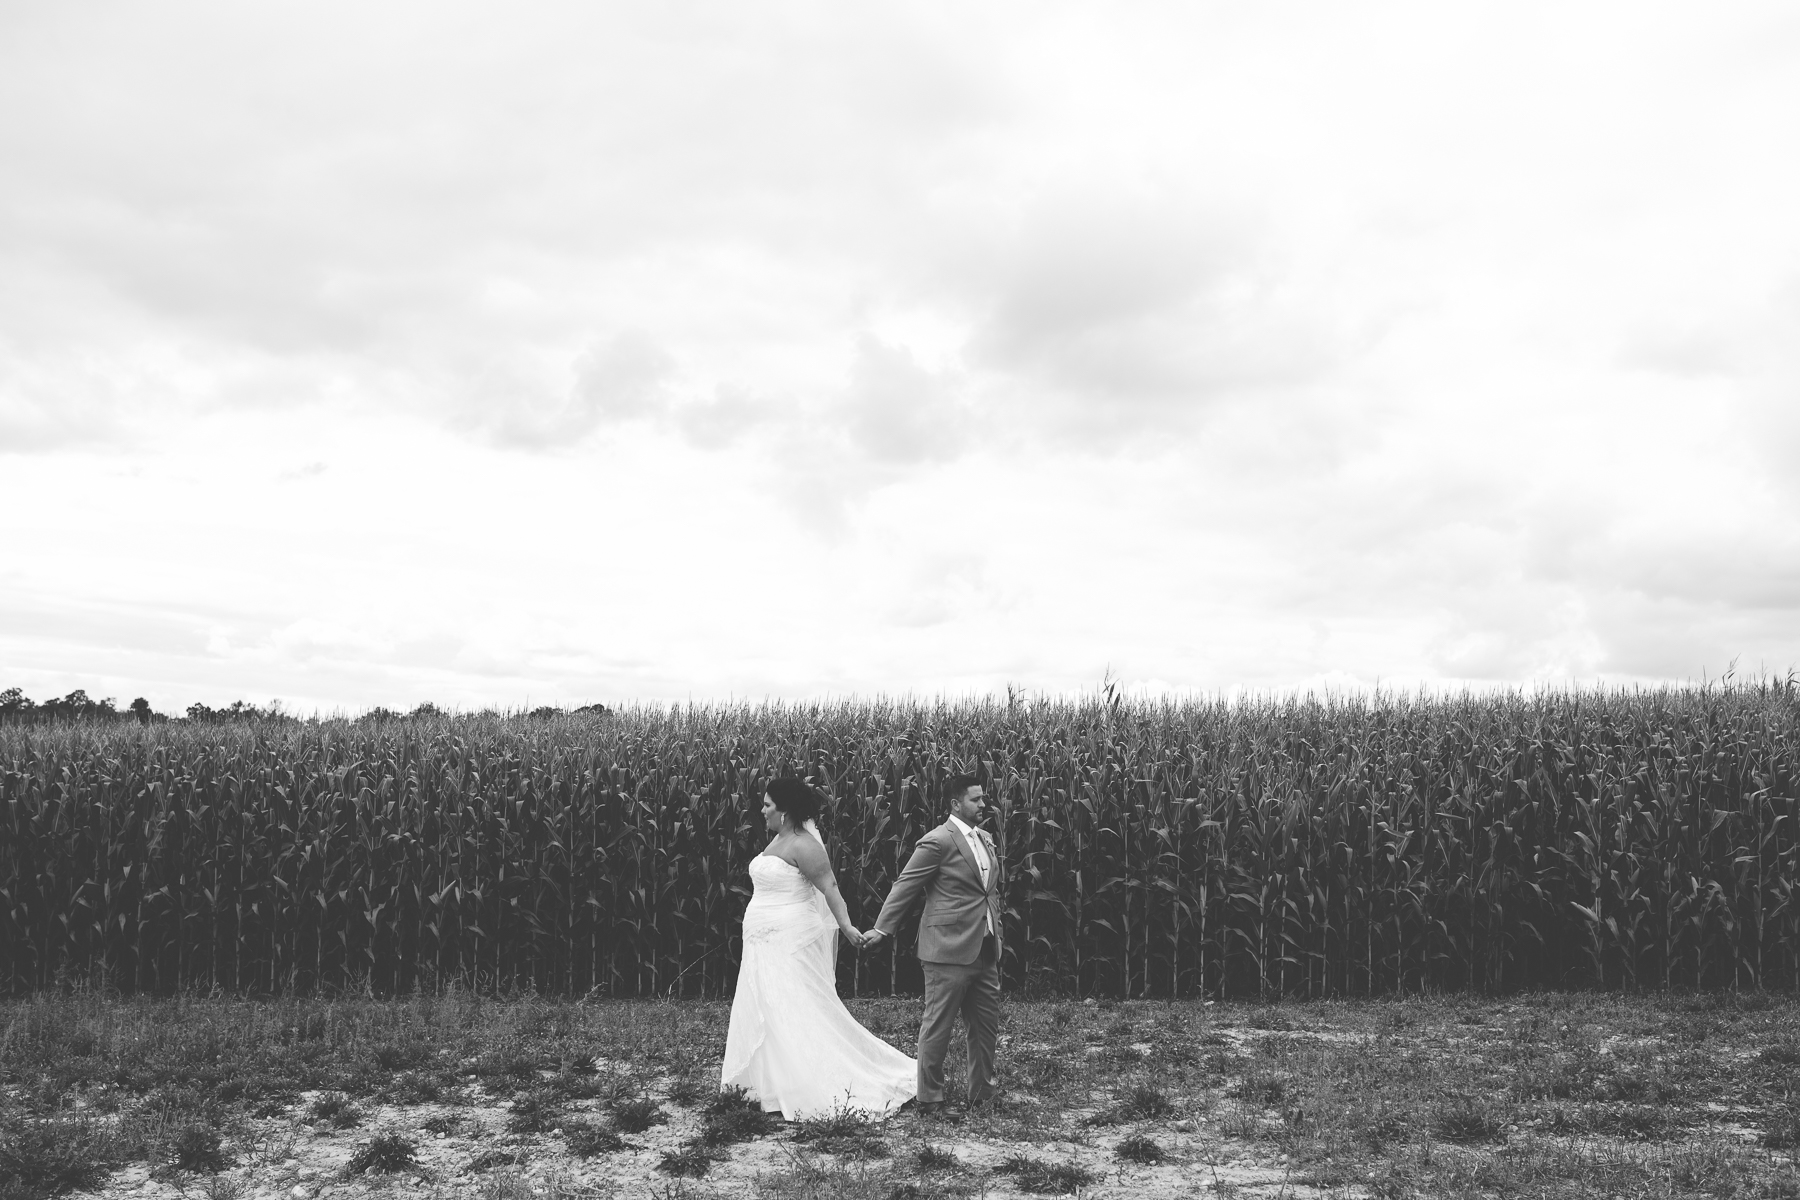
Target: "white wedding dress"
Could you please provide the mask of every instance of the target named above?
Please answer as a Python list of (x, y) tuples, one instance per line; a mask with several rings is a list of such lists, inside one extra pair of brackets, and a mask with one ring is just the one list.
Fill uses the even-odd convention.
[(766, 853), (752, 859), (749, 870), (755, 890), (743, 920), (743, 954), (731, 1015), (721, 1075), (721, 1086), (741, 1086), (768, 1111), (778, 1111), (788, 1120), (819, 1116), (837, 1109), (856, 1108), (878, 1116), (890, 1113), (916, 1094), (916, 1062), (859, 1025), (836, 994), (835, 964), (838, 930), (821, 895), (797, 867)]

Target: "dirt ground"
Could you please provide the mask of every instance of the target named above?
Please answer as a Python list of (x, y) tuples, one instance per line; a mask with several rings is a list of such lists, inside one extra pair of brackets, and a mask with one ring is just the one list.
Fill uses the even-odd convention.
[[(425, 1005), (365, 1000), (325, 1010), (295, 1001), (278, 1010), (220, 1001), (172, 1011), (142, 1004), (65, 1013), (50, 1005), (4, 1008), (2, 1131), (88, 1129), (109, 1168), (85, 1188), (5, 1180), (5, 1143), (0, 1140), (0, 1200), (69, 1194), (107, 1200), (450, 1200), (599, 1200), (604, 1197), (913, 1200), (936, 1196), (1072, 1195), (1130, 1200), (1188, 1197), (1646, 1196), (1800, 1200), (1800, 1007), (1792, 999), (1545, 997), (1484, 1001), (1441, 999), (1266, 1006), (1150, 1003), (1008, 1002), (1000, 1059), (1008, 1090), (993, 1111), (916, 1116), (910, 1109), (841, 1137), (796, 1124), (716, 1138), (716, 1078), (726, 1008), (715, 1003)], [(917, 1005), (887, 1000), (851, 1002), (860, 1020), (898, 1046), (909, 1042)], [(180, 1130), (213, 1130), (214, 1162), (181, 1162)], [(382, 1138), (413, 1161), (355, 1170), (352, 1159)], [(131, 1139), (101, 1137), (108, 1124), (134, 1129)]]

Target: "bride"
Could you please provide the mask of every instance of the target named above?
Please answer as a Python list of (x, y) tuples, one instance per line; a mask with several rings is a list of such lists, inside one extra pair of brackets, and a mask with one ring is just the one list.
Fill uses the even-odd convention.
[(773, 840), (749, 865), (754, 891), (743, 921), (743, 953), (721, 1071), (721, 1086), (741, 1086), (767, 1110), (792, 1120), (850, 1108), (887, 1114), (915, 1095), (916, 1062), (859, 1025), (838, 997), (835, 983), (836, 931), (860, 947), (864, 937), (850, 922), (814, 818), (824, 805), (817, 791), (796, 778), (781, 778), (769, 784), (761, 809)]

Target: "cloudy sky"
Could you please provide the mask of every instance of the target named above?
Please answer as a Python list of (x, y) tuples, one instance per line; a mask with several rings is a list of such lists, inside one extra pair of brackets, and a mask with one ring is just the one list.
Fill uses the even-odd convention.
[(299, 710), (819, 696), (1085, 690), (1110, 673), (1148, 691), (1682, 680), (1800, 666), (1800, 16), (1790, 4), (804, 4), (10, 3), (0, 24), (0, 688), (148, 698), (160, 709), (276, 698)]

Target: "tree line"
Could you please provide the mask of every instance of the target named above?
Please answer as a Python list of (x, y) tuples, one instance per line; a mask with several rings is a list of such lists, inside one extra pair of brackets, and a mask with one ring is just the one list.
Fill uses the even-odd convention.
[[(144, 726), (171, 720), (205, 723), (274, 722), (301, 721), (300, 717), (285, 711), (277, 700), (264, 707), (242, 700), (215, 708), (199, 702), (188, 705), (183, 714), (174, 717), (155, 711), (147, 699), (139, 696), (121, 710), (115, 698), (92, 699), (84, 689), (77, 689), (64, 696), (35, 702), (19, 687), (0, 690), (0, 724), (48, 724), (70, 721), (135, 721)], [(448, 712), (427, 701), (406, 712), (376, 706), (357, 719), (374, 722), (451, 716)], [(612, 711), (602, 704), (590, 704), (569, 710), (553, 706), (539, 706), (517, 715), (540, 718), (570, 715), (607, 715)]]

